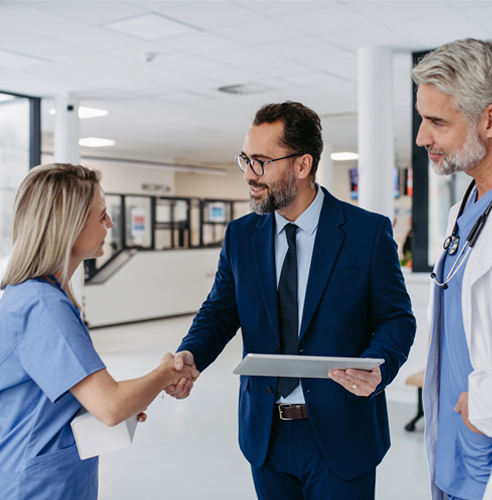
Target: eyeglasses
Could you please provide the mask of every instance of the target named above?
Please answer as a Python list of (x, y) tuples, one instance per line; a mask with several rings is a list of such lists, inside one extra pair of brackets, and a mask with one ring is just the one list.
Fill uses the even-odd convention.
[(255, 175), (260, 177), (264, 175), (264, 166), (269, 163), (298, 156), (303, 156), (299, 153), (298, 153), (280, 158), (264, 161), (252, 158), (248, 158), (242, 155), (235, 156), (236, 161), (241, 171), (246, 172), (248, 165), (250, 166)]

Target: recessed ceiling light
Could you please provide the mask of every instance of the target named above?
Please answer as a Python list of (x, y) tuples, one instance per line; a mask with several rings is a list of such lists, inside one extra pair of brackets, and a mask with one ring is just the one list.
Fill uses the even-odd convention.
[(92, 137), (88, 137), (86, 138), (82, 138), (78, 141), (80, 146), (95, 147), (114, 146), (116, 142), (113, 140), (98, 138)]
[(107, 23), (103, 27), (148, 40), (156, 40), (195, 33), (200, 30), (195, 27), (157, 13), (149, 13), (136, 16), (131, 18)]
[(358, 153), (346, 152), (340, 152), (336, 153), (332, 153), (330, 156), (331, 159), (335, 161), (355, 160), (359, 159), (359, 155)]
[[(78, 110), (78, 118), (83, 119), (95, 117), (107, 116), (110, 113), (106, 110), (99, 109), (93, 108), (84, 107), (80, 106)], [(56, 109), (50, 109), (49, 112), (50, 115), (56, 115)]]

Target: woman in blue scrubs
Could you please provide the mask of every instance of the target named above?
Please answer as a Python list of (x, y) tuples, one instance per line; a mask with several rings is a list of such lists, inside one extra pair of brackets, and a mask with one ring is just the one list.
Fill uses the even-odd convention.
[[(183, 379), (183, 371), (175, 373), (172, 354), (166, 354), (157, 368), (141, 378), (117, 382), (110, 376), (94, 348), (70, 285), (70, 278), (83, 260), (102, 256), (105, 236), (113, 224), (108, 214), (98, 172), (81, 166), (57, 164), (40, 166), (30, 171), (18, 191), (14, 208), (13, 253), (0, 287), (5, 290), (0, 302), (0, 499), (5, 500), (97, 500), (98, 476), (98, 457), (80, 461), (70, 425), (73, 416), (82, 405), (94, 416), (108, 425), (115, 425), (136, 414), (142, 422), (146, 417), (143, 411), (162, 389)], [(199, 372), (189, 368), (182, 383), (191, 385)]]

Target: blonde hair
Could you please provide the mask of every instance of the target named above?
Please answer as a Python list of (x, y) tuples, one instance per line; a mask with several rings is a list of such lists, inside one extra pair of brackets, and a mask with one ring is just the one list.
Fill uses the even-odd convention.
[[(19, 187), (14, 204), (13, 237), (13, 252), (0, 286), (2, 290), (8, 285), (20, 284), (29, 279), (47, 276), (57, 272), (63, 283), (68, 283), (70, 258), (75, 241), (85, 226), (91, 210), (100, 179), (100, 172), (79, 165), (63, 164), (49, 164), (39, 166), (31, 170)], [(80, 309), (69, 284), (66, 292), (71, 301)]]
[(439, 90), (450, 95), (454, 98), (455, 109), (465, 115), (471, 123), (476, 124), (484, 109), (492, 103), (492, 42), (469, 38), (448, 43), (425, 55), (421, 61), (411, 70), (411, 76), (417, 85), (428, 84), (435, 86)]

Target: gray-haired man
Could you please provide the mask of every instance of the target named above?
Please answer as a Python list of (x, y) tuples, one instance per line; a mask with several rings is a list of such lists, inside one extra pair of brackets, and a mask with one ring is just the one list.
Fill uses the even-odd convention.
[(417, 109), (422, 118), (416, 144), (426, 147), (434, 169), (441, 176), (463, 171), (474, 179), (462, 202), (451, 209), (443, 253), (434, 270), (429, 309), (431, 339), (424, 388), (424, 403), (426, 422), (426, 444), (431, 476), (433, 499), (475, 500), (492, 498), (492, 483), (490, 479), (492, 456), (492, 221), (486, 222), (487, 213), (492, 207), (492, 43), (471, 39), (449, 43), (426, 55), (412, 71), (412, 77), (418, 86)]

